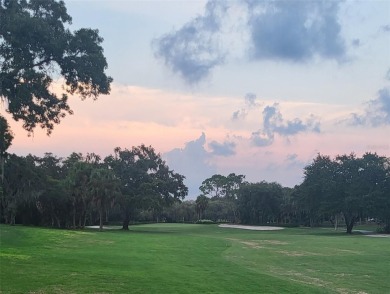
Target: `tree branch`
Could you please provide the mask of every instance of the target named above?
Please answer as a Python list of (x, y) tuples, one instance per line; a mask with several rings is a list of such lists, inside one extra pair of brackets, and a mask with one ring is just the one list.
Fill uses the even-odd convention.
[(50, 63), (50, 62), (55, 60), (52, 58), (47, 58), (37, 63), (32, 65), (32, 69), (33, 67), (37, 67), (41, 66), (46, 63)]

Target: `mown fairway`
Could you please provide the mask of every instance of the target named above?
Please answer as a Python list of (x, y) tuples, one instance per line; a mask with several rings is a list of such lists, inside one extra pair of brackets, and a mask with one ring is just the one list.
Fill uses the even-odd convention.
[(77, 231), (57, 230), (16, 226), (0, 226), (1, 238), (0, 264), (1, 270), (0, 293), (390, 293), (390, 238), (372, 238), (360, 235), (348, 236), (340, 231), (336, 233), (329, 229), (288, 229), (280, 231), (251, 231), (223, 228), (211, 225), (156, 224), (135, 226), (128, 232), (117, 230), (110, 230), (99, 232), (91, 230)]

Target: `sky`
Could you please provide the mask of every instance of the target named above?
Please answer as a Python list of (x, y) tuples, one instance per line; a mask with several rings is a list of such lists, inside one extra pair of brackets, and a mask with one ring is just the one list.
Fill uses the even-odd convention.
[[(49, 151), (63, 158), (74, 152), (92, 152), (105, 156), (112, 154), (115, 147), (128, 148), (142, 144), (151, 145), (161, 154), (171, 169), (186, 176), (185, 182), (189, 188), (189, 200), (197, 197), (202, 181), (216, 173), (226, 175), (230, 173), (243, 174), (249, 182), (274, 181), (291, 188), (303, 181), (303, 170), (318, 153), (333, 156), (355, 152), (359, 157), (366, 152), (376, 152), (381, 155), (390, 157), (390, 1), (258, 1), (254, 0), (200, 1), (65, 0), (65, 4), (72, 19), (71, 31), (84, 27), (98, 29), (104, 39), (103, 46), (108, 65), (107, 73), (114, 78), (110, 95), (101, 96), (95, 101), (72, 97), (69, 103), (75, 114), (63, 119), (50, 136), (38, 128), (31, 137), (21, 128), (21, 124), (8, 119), (16, 138), (8, 151), (21, 155), (34, 154), (40, 156)], [(53, 91), (62, 84), (60, 79), (53, 87)], [(0, 110), (3, 115), (5, 110), (3, 105)]]

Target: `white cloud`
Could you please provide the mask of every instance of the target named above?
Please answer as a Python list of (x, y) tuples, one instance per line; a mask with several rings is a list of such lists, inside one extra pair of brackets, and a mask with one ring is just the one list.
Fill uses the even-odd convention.
[[(205, 12), (184, 24), (181, 28), (153, 40), (153, 47), (156, 57), (162, 59), (167, 67), (179, 75), (187, 82), (191, 84), (196, 83), (208, 77), (213, 69), (225, 63), (227, 57), (243, 59), (244, 56), (236, 56), (238, 52), (250, 52), (252, 59), (286, 60), (300, 62), (309, 60), (317, 56), (327, 59), (335, 59), (341, 62), (346, 56), (346, 49), (344, 40), (341, 35), (341, 27), (338, 21), (339, 2), (311, 1), (259, 1), (245, 0), (231, 1), (209, 0), (205, 6)], [(234, 40), (230, 37), (234, 35)]]
[(259, 130), (252, 133), (251, 139), (254, 145), (261, 147), (270, 145), (273, 143), (275, 135), (276, 134), (287, 137), (295, 135), (299, 133), (306, 132), (311, 132), (320, 133), (320, 124), (319, 119), (312, 115), (311, 115), (304, 121), (297, 117), (291, 120), (284, 119), (279, 109), (279, 103), (275, 103), (271, 106), (266, 106), (263, 110), (262, 114), (263, 118), (263, 127)]
[(168, 165), (177, 172), (186, 176), (185, 183), (189, 189), (189, 194), (190, 198), (195, 198), (199, 193), (199, 187), (203, 180), (211, 176), (216, 173), (216, 169), (214, 165), (210, 163), (211, 153), (205, 150), (206, 138), (205, 132), (200, 137), (192, 141), (186, 142), (184, 148), (176, 148), (168, 152), (163, 155), (166, 160)]
[(247, 0), (249, 8), (249, 23), (253, 45), (252, 50), (252, 57), (255, 59), (275, 59), (297, 61), (305, 61), (310, 59), (317, 55), (329, 59), (341, 60), (345, 58), (346, 50), (343, 39), (340, 33), (341, 29), (338, 19), (338, 11), (340, 2), (334, 1), (255, 1)]
[(363, 113), (351, 113), (352, 118), (348, 122), (353, 125), (364, 125), (368, 126), (377, 127), (384, 125), (390, 125), (390, 88), (384, 88), (378, 91), (377, 98), (371, 100), (367, 103)]

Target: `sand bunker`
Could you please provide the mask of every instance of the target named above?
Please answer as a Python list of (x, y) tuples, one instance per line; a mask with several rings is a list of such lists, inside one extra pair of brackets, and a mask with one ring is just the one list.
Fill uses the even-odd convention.
[[(123, 227), (121, 226), (103, 226), (103, 229), (106, 230), (120, 229)], [(99, 226), (97, 225), (93, 226), (85, 226), (85, 228), (92, 229), (99, 229)]]
[(281, 227), (265, 226), (252, 226), (238, 225), (220, 224), (219, 227), (226, 228), (231, 228), (242, 229), (251, 230), (264, 231), (281, 230), (285, 228)]
[(370, 237), (385, 238), (389, 238), (390, 236), (389, 234), (376, 234), (372, 235), (373, 234), (369, 235), (365, 235), (365, 236)]

